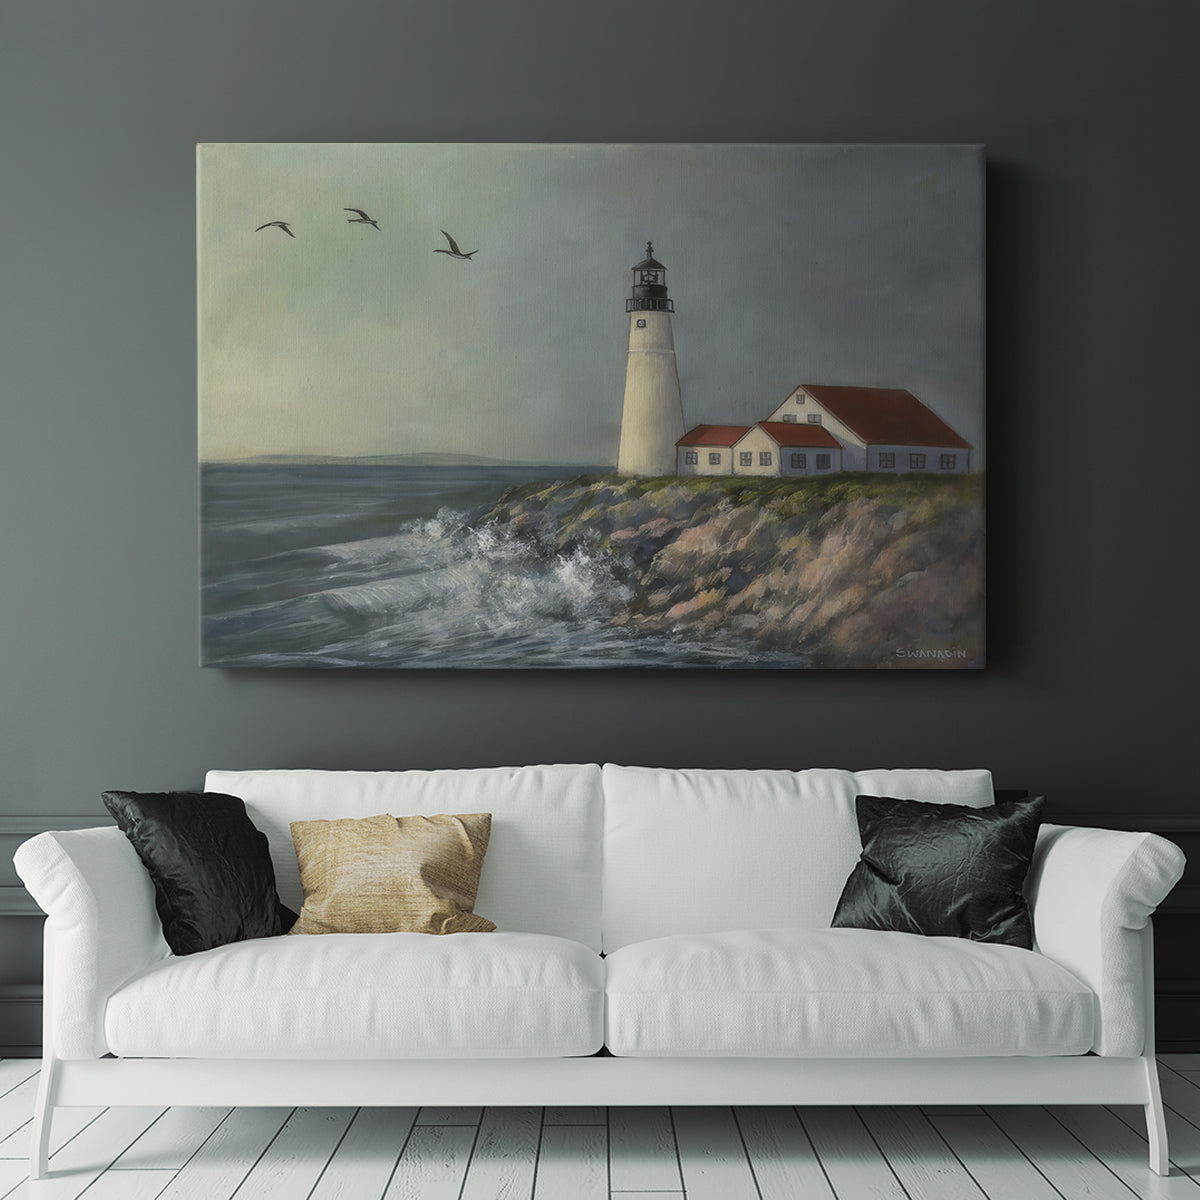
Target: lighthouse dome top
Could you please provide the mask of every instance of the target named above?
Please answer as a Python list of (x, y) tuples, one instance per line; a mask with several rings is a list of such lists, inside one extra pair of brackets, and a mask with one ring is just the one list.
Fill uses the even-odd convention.
[(634, 270), (651, 269), (666, 270), (665, 265), (660, 262), (653, 257), (653, 250), (652, 243), (648, 241), (646, 248), (646, 258), (634, 266)]

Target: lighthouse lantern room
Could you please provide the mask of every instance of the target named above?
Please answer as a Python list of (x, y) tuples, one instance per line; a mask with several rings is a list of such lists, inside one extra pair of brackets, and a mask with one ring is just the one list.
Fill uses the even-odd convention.
[(645, 311), (660, 311), (669, 313), (674, 311), (674, 304), (667, 294), (665, 266), (654, 258), (652, 244), (647, 242), (647, 257), (633, 268), (634, 276), (634, 285), (632, 295), (626, 302), (626, 312)]
[(685, 427), (671, 321), (674, 305), (667, 292), (665, 266), (654, 257), (652, 244), (647, 243), (645, 259), (633, 267), (634, 282), (631, 297), (626, 300), (626, 311), (629, 315), (629, 337), (626, 379), (617, 472), (623, 475), (664, 475), (676, 472), (676, 442), (683, 436)]

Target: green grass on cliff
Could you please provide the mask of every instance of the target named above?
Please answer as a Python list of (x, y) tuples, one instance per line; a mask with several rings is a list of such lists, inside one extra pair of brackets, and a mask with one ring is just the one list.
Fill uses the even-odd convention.
[(948, 475), (861, 473), (844, 472), (828, 476), (803, 478), (717, 476), (671, 476), (649, 477), (592, 476), (574, 482), (581, 484), (606, 483), (621, 487), (630, 495), (650, 496), (666, 488), (683, 488), (693, 495), (711, 495), (716, 499), (726, 499), (738, 506), (779, 507), (782, 515), (814, 507), (827, 508), (840, 504), (865, 499), (879, 499), (906, 507), (934, 498), (955, 503), (982, 498), (983, 480), (982, 475)]
[(519, 509), (531, 503), (535, 510), (549, 503), (566, 503), (586, 508), (591, 495), (606, 493), (606, 504), (666, 501), (682, 492), (711, 506), (769, 509), (780, 519), (823, 513), (835, 507), (865, 500), (911, 509), (922, 506), (932, 513), (948, 505), (983, 502), (984, 479), (981, 474), (957, 475), (858, 473), (840, 473), (820, 477), (800, 478), (726, 476), (684, 476), (626, 477), (615, 474), (587, 475), (557, 482), (542, 480), (516, 485), (506, 491), (494, 511)]

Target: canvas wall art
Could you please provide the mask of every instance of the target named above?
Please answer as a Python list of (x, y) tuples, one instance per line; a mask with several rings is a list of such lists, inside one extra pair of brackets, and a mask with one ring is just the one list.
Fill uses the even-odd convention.
[(983, 153), (979, 147), (904, 145), (209, 144), (198, 148), (199, 437), (201, 496), (201, 660), (206, 666), (321, 668), (587, 668), (974, 669), (984, 665)]

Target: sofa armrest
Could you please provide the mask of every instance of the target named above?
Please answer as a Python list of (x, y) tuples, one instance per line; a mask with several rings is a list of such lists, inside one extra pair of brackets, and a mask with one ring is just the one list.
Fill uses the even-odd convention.
[(1152, 913), (1182, 875), (1186, 859), (1178, 846), (1153, 834), (1043, 824), (1025, 890), (1032, 912), (1036, 950), (1061, 964), (1091, 988), (1096, 998), (1094, 1053), (1108, 1056), (1133, 1057), (1143, 1054), (1146, 1025), (1146, 998), (1154, 983), (1144, 979), (1141, 933)]
[(128, 978), (170, 954), (157, 913), (153, 883), (127, 838), (119, 829), (108, 827), (65, 832), (44, 832), (23, 843), (14, 854), (14, 864), (28, 891), (49, 917), (44, 997), (47, 1037), (44, 1051), (62, 1059), (96, 1058), (109, 1053), (103, 1026), (108, 997)]

